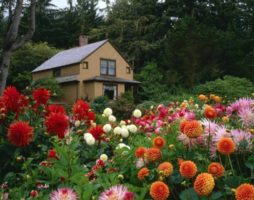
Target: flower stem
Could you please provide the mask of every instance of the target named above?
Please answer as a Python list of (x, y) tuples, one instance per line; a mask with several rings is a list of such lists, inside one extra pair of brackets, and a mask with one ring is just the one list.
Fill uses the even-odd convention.
[(231, 155), (226, 156), (228, 157), (229, 162), (233, 175), (234, 176), (235, 176), (233, 167), (232, 162), (230, 156)]

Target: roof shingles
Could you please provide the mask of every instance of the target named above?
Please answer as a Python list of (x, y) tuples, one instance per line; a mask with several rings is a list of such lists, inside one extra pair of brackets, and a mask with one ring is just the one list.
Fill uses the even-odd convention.
[(96, 50), (100, 47), (107, 42), (107, 40), (103, 40), (98, 42), (93, 43), (83, 46), (70, 49), (62, 51), (58, 53), (43, 63), (38, 67), (31, 72), (37, 72), (47, 70), (58, 67), (65, 66), (81, 62), (81, 61), (87, 57)]

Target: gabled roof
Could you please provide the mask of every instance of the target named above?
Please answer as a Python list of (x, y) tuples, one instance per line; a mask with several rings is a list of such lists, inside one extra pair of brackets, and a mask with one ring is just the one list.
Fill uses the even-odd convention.
[(43, 63), (38, 67), (31, 72), (37, 72), (46, 70), (63, 66), (79, 63), (104, 44), (109, 40), (103, 40), (98, 42), (97, 42), (85, 45), (85, 46), (78, 47), (62, 51), (58, 53)]

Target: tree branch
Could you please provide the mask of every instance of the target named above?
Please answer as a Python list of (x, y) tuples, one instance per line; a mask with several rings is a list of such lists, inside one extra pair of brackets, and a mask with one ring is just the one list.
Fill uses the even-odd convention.
[(10, 50), (13, 44), (17, 38), (19, 27), (21, 19), (22, 10), (23, 6), (23, 0), (17, 0), (15, 11), (15, 12), (12, 18), (9, 30), (8, 30), (5, 42), (4, 49), (6, 50)]
[(17, 41), (11, 46), (13, 47), (11, 47), (13, 51), (21, 47), (27, 42), (31, 39), (35, 31), (35, 21), (36, 5), (36, 0), (31, 0), (30, 9), (30, 19), (31, 23), (29, 29), (25, 35), (19, 40), (15, 40)]

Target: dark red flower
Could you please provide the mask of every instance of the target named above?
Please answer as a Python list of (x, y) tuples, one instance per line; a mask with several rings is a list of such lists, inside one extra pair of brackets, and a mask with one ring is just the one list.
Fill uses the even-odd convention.
[(48, 158), (51, 158), (58, 159), (57, 153), (54, 149), (50, 149), (52, 150), (49, 150), (48, 154)]
[(11, 124), (8, 129), (8, 134), (7, 136), (10, 143), (16, 146), (21, 147), (26, 146), (32, 141), (33, 135), (33, 128), (28, 124), (30, 123), (22, 121), (18, 121)]
[(30, 193), (30, 197), (32, 198), (36, 198), (38, 195), (38, 191), (36, 190), (32, 190)]
[(66, 115), (66, 112), (64, 107), (60, 105), (52, 104), (53, 105), (48, 105), (46, 108), (46, 116), (48, 116), (52, 113), (60, 113)]
[(73, 115), (76, 121), (77, 120), (84, 120), (86, 118), (87, 114), (88, 111), (90, 107), (88, 103), (82, 100), (76, 100), (78, 101), (74, 104), (72, 109)]
[(105, 139), (105, 135), (104, 137), (105, 132), (103, 131), (103, 127), (100, 125), (96, 125), (98, 126), (93, 127), (88, 130), (89, 134), (90, 132), (96, 140), (101, 140)]
[(50, 97), (50, 91), (44, 88), (39, 88), (34, 90), (32, 95), (34, 100), (35, 100), (36, 104), (37, 107), (41, 105), (46, 105)]
[(99, 158), (96, 162), (96, 165), (102, 167), (106, 166), (105, 165), (104, 161), (100, 159)]
[(17, 112), (19, 111), (19, 104), (20, 94), (16, 88), (12, 86), (10, 86), (6, 88), (3, 94), (3, 99), (7, 108), (8, 111)]
[(68, 117), (65, 115), (61, 113), (51, 113), (47, 118), (46, 116), (45, 125), (46, 127), (48, 132), (55, 135), (59, 135), (57, 136), (61, 139), (64, 138), (64, 137), (69, 125)]
[(88, 128), (91, 124), (91, 121), (95, 121), (96, 117), (95, 113), (91, 111), (88, 111), (87, 113), (87, 117), (86, 122)]

